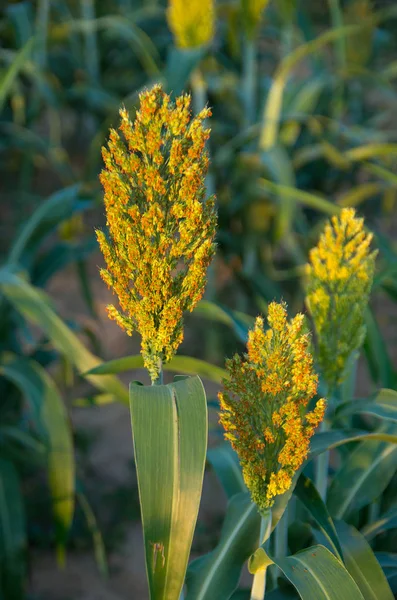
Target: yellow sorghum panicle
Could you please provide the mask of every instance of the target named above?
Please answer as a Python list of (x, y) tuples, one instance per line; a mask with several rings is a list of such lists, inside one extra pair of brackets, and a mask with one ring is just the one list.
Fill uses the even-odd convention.
[(215, 13), (214, 0), (183, 0), (169, 0), (169, 4), (167, 12), (167, 18), (169, 26), (174, 35), (176, 44), (179, 48), (188, 49), (201, 46), (210, 42), (214, 35), (215, 19)]
[(313, 360), (310, 350), (310, 334), (304, 332), (304, 317), (300, 313), (288, 322), (285, 303), (269, 303), (268, 316), (269, 329), (265, 331), (263, 318), (257, 317), (254, 328), (249, 333), (247, 346), (248, 352), (243, 358), (236, 355), (225, 363), (230, 378), (224, 381), (224, 392), (219, 393), (220, 405), (220, 421), (225, 430), (225, 435), (238, 455), (242, 466), (244, 479), (254, 501), (261, 511), (273, 505), (275, 497), (287, 491), (291, 485), (293, 475), (308, 456), (310, 439), (325, 413), (326, 403), (324, 399), (318, 400), (312, 412), (306, 412), (306, 407), (317, 391), (317, 377), (313, 369)]
[(100, 177), (103, 186), (109, 237), (97, 230), (97, 237), (108, 268), (101, 270), (102, 278), (118, 296), (121, 311), (110, 305), (107, 312), (130, 336), (135, 329), (141, 334), (144, 363), (154, 381), (158, 375), (160, 361), (168, 362), (183, 339), (183, 311), (192, 310), (202, 296), (206, 279), (206, 271), (215, 250), (214, 240), (216, 224), (216, 215), (213, 198), (205, 199), (204, 181), (208, 166), (208, 156), (205, 147), (210, 132), (202, 124), (211, 114), (206, 107), (193, 119), (190, 110), (190, 96), (184, 95), (177, 98), (174, 105), (158, 84), (151, 89), (140, 94), (140, 107), (132, 123), (125, 108), (120, 110), (121, 121), (118, 131), (111, 129), (107, 148), (102, 148), (105, 167)]
[(365, 337), (364, 312), (368, 302), (373, 280), (377, 251), (369, 251), (373, 235), (365, 232), (363, 218), (357, 218), (353, 207), (341, 210), (340, 216), (334, 216), (326, 225), (317, 246), (310, 251), (309, 263), (306, 267), (306, 302), (313, 319), (317, 336), (318, 352), (318, 361), (325, 380), (331, 389), (343, 381), (350, 360), (355, 356)]
[(268, 4), (269, 0), (241, 0), (241, 8), (244, 26), (248, 38), (253, 38), (261, 19), (262, 14)]

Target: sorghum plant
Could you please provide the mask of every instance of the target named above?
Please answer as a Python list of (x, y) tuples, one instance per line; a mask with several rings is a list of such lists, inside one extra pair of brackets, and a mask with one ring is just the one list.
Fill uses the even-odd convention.
[(100, 176), (104, 189), (109, 240), (101, 230), (96, 233), (108, 268), (100, 271), (103, 279), (118, 297), (121, 312), (113, 305), (108, 306), (108, 313), (130, 336), (134, 330), (140, 332), (142, 357), (154, 385), (149, 387), (134, 385), (130, 386), (130, 407), (145, 546), (147, 572), (151, 599), (178, 600), (181, 594), (200, 500), (207, 444), (207, 408), (204, 390), (198, 376), (162, 386), (162, 364), (170, 361), (183, 338), (183, 314), (185, 310), (192, 310), (203, 295), (207, 268), (213, 255), (216, 218), (213, 198), (205, 199), (204, 179), (209, 165), (205, 147), (210, 131), (203, 126), (203, 121), (211, 115), (206, 107), (195, 118), (191, 117), (189, 95), (182, 95), (173, 103), (158, 84), (140, 95), (140, 106), (133, 123), (125, 109), (121, 110), (120, 133), (111, 129), (108, 148), (103, 150), (105, 169)]
[(226, 432), (225, 436), (239, 456), (245, 481), (253, 500), (261, 511), (273, 505), (275, 497), (287, 491), (291, 485), (293, 475), (308, 456), (310, 439), (324, 415), (326, 403), (324, 399), (318, 400), (313, 411), (307, 412), (306, 407), (317, 391), (317, 376), (313, 369), (313, 360), (309, 347), (309, 334), (304, 332), (304, 316), (300, 313), (288, 322), (286, 305), (273, 302), (269, 305), (267, 321), (270, 327), (265, 332), (263, 318), (257, 317), (254, 328), (248, 334), (248, 352), (243, 359), (238, 355), (227, 361), (226, 365), (230, 378), (224, 382), (225, 391), (219, 394), (221, 410), (220, 420)]
[(364, 231), (364, 220), (355, 216), (354, 208), (342, 209), (340, 216), (334, 216), (326, 225), (317, 246), (310, 251), (309, 263), (306, 267), (306, 301), (314, 323), (318, 349), (318, 364), (330, 390), (343, 381), (350, 361), (354, 359), (365, 337), (364, 313), (368, 302), (373, 280), (377, 251), (370, 250), (373, 235)]

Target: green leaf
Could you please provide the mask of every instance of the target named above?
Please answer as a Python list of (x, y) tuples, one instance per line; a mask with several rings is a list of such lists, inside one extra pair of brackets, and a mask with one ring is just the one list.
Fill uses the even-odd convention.
[(233, 329), (237, 337), (242, 343), (246, 344), (249, 328), (253, 327), (254, 321), (253, 317), (242, 312), (232, 310), (227, 307), (211, 301), (201, 300), (198, 304), (193, 313), (193, 316), (203, 317), (215, 321), (226, 324)]
[(395, 376), (393, 368), (387, 349), (385, 342), (375, 318), (369, 307), (366, 308), (365, 315), (366, 337), (364, 344), (364, 348), (371, 375), (375, 382), (379, 382), (385, 388), (395, 388)]
[(314, 435), (311, 441), (310, 448), (309, 460), (321, 453), (331, 449), (336, 448), (347, 443), (361, 441), (367, 441), (371, 440), (378, 441), (384, 441), (397, 444), (397, 434), (381, 431), (372, 432), (357, 430), (333, 430), (325, 432), (321, 432)]
[(93, 543), (96, 562), (99, 570), (104, 579), (108, 577), (108, 566), (105, 547), (101, 531), (98, 527), (97, 521), (95, 515), (87, 498), (82, 492), (78, 491), (77, 494), (77, 498), (85, 517), (88, 528), (92, 536)]
[(211, 465), (214, 469), (218, 478), (219, 479), (226, 494), (229, 499), (233, 496), (238, 493), (247, 491), (243, 478), (241, 469), (238, 457), (235, 451), (231, 447), (229, 443), (224, 443), (208, 450), (207, 454), (207, 458)]
[(299, 478), (294, 490), (294, 493), (318, 524), (339, 559), (343, 561), (343, 554), (335, 527), (331, 517), (317, 490), (311, 480), (302, 473)]
[(327, 503), (330, 513), (337, 518), (342, 518), (346, 513), (359, 509), (368, 504), (379, 496), (387, 486), (396, 471), (397, 465), (397, 446), (380, 441), (362, 442), (345, 460), (342, 466), (333, 479), (329, 490)]
[(0, 458), (0, 595), (2, 591), (5, 598), (11, 598), (15, 600), (21, 600), (25, 599), (24, 587), (26, 572), (25, 558), (26, 546), (26, 526), (23, 499), (18, 475), (12, 463)]
[(19, 73), (29, 58), (35, 43), (35, 38), (31, 37), (26, 43), (16, 54), (11, 64), (6, 72), (3, 76), (2, 80), (0, 83), (0, 113), (2, 112), (5, 101)]
[[(58, 316), (50, 304), (48, 297), (41, 291), (39, 291), (21, 278), (7, 269), (0, 269), (0, 288), (2, 292), (17, 311), (21, 313), (27, 320), (39, 326), (59, 352), (65, 355), (81, 374), (101, 364), (101, 360), (89, 351), (85, 347), (64, 322)], [(121, 401), (128, 404), (128, 392), (123, 384), (116, 378), (110, 375), (104, 376), (86, 375), (88, 381), (101, 390), (105, 392), (114, 394)]]
[(383, 514), (381, 518), (374, 522), (369, 524), (362, 528), (361, 533), (365, 536), (367, 540), (371, 540), (377, 536), (389, 530), (397, 529), (397, 508), (393, 508)]
[(170, 384), (146, 387), (131, 385), (130, 390), (131, 417), (144, 537), (147, 573), (149, 582), (150, 596), (153, 600), (174, 600), (179, 598), (184, 581), (201, 495), (207, 444), (207, 412), (205, 392), (198, 376)]
[(258, 179), (258, 187), (263, 191), (269, 193), (276, 194), (281, 198), (287, 199), (292, 202), (317, 210), (329, 216), (340, 214), (341, 209), (340, 207), (326, 199), (311, 193), (301, 190), (297, 188), (276, 183), (263, 178)]
[[(176, 355), (169, 363), (163, 364), (163, 370), (172, 372), (179, 371), (189, 375), (196, 375), (214, 382), (220, 384), (223, 378), (227, 378), (227, 372), (222, 368), (212, 365), (206, 361), (186, 356), (180, 356)], [(115, 359), (99, 365), (84, 374), (84, 376), (117, 374), (143, 367), (143, 360), (141, 355), (134, 355)]]
[(39, 427), (39, 431), (47, 448), (47, 464), (48, 480), (51, 493), (53, 510), (57, 531), (57, 538), (59, 546), (64, 546), (73, 519), (74, 509), (75, 477), (75, 466), (72, 435), (67, 414), (62, 399), (54, 382), (43, 368), (37, 362), (23, 358), (7, 355), (0, 367), (0, 373), (17, 386), (33, 409)]
[(201, 47), (190, 49), (180, 49), (173, 46), (168, 55), (164, 75), (167, 92), (174, 94), (175, 97), (179, 95), (185, 90), (191, 75), (206, 54), (206, 47)]
[(249, 569), (251, 573), (255, 573), (266, 568), (274, 563), (284, 574), (297, 590), (302, 600), (363, 600), (363, 596), (352, 578), (339, 560), (324, 546), (313, 546), (286, 558), (274, 559), (270, 558), (262, 547), (253, 554), (249, 561)]
[(336, 521), (335, 525), (338, 536), (342, 546), (344, 561), (346, 567), (360, 589), (365, 600), (395, 600), (382, 569), (366, 539), (353, 527), (341, 521)]
[(397, 554), (395, 553), (383, 552), (375, 552), (375, 556), (382, 569), (389, 568), (397, 568)]
[(339, 405), (334, 416), (337, 418), (361, 413), (377, 417), (385, 420), (397, 422), (397, 391), (386, 389), (381, 389), (373, 400), (353, 400)]
[(256, 505), (252, 503), (248, 493), (241, 493), (234, 496), (229, 502), (219, 542), (215, 549), (208, 554), (192, 562), (189, 568), (187, 580), (187, 600), (228, 600), (237, 587), (242, 569), (244, 563), (257, 546), (259, 537), (260, 523), (260, 517)]
[[(276, 182), (293, 189), (296, 183), (294, 170), (288, 154), (284, 147), (280, 144), (276, 144), (261, 155), (261, 159), (272, 177)], [(293, 198), (287, 194), (280, 193), (278, 197), (279, 205), (276, 214), (275, 237), (276, 241), (280, 240), (290, 233), (291, 228), (294, 218), (297, 204)]]
[(24, 225), (12, 246), (9, 255), (8, 262), (16, 265), (29, 245), (29, 243), (37, 231), (41, 230), (41, 239), (48, 230), (48, 221), (52, 225), (61, 221), (70, 215), (73, 203), (75, 202), (79, 192), (80, 186), (73, 185), (59, 191), (52, 195), (41, 204), (38, 207)]
[(353, 35), (359, 32), (362, 26), (362, 24), (342, 27), (329, 30), (295, 49), (282, 60), (274, 76), (273, 81), (266, 100), (263, 117), (263, 124), (260, 139), (260, 147), (263, 151), (267, 151), (277, 142), (279, 126), (282, 112), (284, 90), (286, 86), (291, 72), (298, 62), (310, 55), (316, 53), (327, 44), (342, 37)]

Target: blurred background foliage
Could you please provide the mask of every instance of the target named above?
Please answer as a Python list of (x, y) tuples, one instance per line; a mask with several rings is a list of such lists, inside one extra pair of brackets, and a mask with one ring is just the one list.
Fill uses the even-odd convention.
[[(83, 458), (76, 469), (76, 458), (84, 455), (84, 441), (75, 436), (64, 404), (87, 405), (126, 400), (126, 388), (112, 375), (77, 380), (74, 372), (85, 373), (110, 356), (97, 324), (104, 312), (92, 289), (98, 260), (92, 227), (103, 222), (102, 194), (97, 176), (101, 168), (100, 150), (109, 128), (117, 123), (119, 106), (123, 104), (133, 113), (139, 91), (159, 80), (173, 94), (191, 90), (195, 111), (208, 103), (212, 108), (208, 193), (216, 193), (219, 213), (218, 256), (210, 272), (206, 298), (188, 323), (184, 353), (221, 365), (244, 340), (249, 316), (265, 310), (269, 300), (285, 298), (292, 313), (303, 308), (302, 268), (326, 218), (346, 206), (356, 206), (375, 235), (380, 253), (371, 308), (367, 315), (366, 364), (360, 371), (358, 393), (370, 394), (377, 387), (396, 388), (395, 303), (397, 299), (396, 197), (397, 191), (397, 7), (392, 0), (321, 0), (217, 1), (211, 39), (190, 48), (180, 48), (168, 26), (165, 0), (18, 0), (2, 3), (0, 10), (0, 252), (2, 265), (0, 276), (0, 599), (25, 598), (29, 549), (39, 545), (57, 547), (58, 561), (62, 565), (65, 545), (73, 519), (74, 497), (79, 501), (71, 541), (91, 534), (99, 567), (106, 572), (103, 542), (85, 488)], [(62, 320), (45, 292), (55, 275), (67, 291), (72, 273), (90, 319)], [(200, 344), (203, 318), (213, 321)], [(389, 488), (387, 509), (391, 510), (396, 497)]]

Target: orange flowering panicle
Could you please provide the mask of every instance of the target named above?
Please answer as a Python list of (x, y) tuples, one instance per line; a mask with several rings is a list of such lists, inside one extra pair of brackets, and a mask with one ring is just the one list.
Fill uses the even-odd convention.
[(244, 479), (254, 501), (261, 511), (273, 505), (276, 496), (285, 493), (291, 485), (293, 475), (306, 459), (309, 451), (310, 439), (325, 413), (326, 401), (320, 398), (311, 412), (306, 411), (308, 403), (316, 395), (318, 379), (313, 369), (313, 360), (310, 350), (310, 335), (304, 332), (304, 317), (300, 313), (288, 322), (286, 304), (272, 302), (268, 309), (268, 328), (265, 332), (263, 318), (257, 317), (254, 328), (249, 333), (247, 348), (249, 352), (242, 357), (236, 355), (225, 364), (230, 378), (224, 381), (224, 392), (219, 394), (220, 406), (220, 421), (225, 430), (225, 435), (238, 455), (242, 466)]
[(121, 109), (119, 131), (111, 129), (107, 148), (103, 148), (104, 169), (101, 174), (109, 235), (97, 230), (97, 237), (108, 268), (101, 270), (101, 276), (118, 297), (120, 309), (112, 305), (108, 306), (108, 313), (130, 336), (135, 329), (141, 334), (143, 359), (153, 381), (157, 379), (161, 364), (170, 360), (183, 339), (183, 313), (187, 310), (191, 311), (203, 295), (207, 269), (215, 250), (216, 215), (213, 198), (206, 199), (204, 182), (208, 167), (208, 155), (205, 147), (210, 131), (202, 124), (211, 115), (207, 107), (192, 119), (189, 95), (182, 95), (173, 103), (158, 84), (151, 89), (140, 94), (140, 106), (133, 123), (125, 107)]

